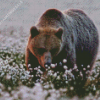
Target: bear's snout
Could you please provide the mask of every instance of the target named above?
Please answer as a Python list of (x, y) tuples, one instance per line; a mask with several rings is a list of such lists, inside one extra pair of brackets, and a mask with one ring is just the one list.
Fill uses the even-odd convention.
[(51, 53), (50, 52), (45, 52), (43, 55), (41, 60), (43, 60), (41, 62), (43, 63), (41, 64), (44, 68), (45, 66), (46, 65), (50, 66), (51, 62), (52, 64)]
[(51, 62), (52, 62), (51, 57), (51, 53), (50, 52), (46, 52), (45, 54), (44, 52), (44, 67), (46, 65), (50, 66)]
[(50, 66), (51, 62), (51, 57), (47, 56), (45, 57), (45, 61), (44, 65), (46, 65)]

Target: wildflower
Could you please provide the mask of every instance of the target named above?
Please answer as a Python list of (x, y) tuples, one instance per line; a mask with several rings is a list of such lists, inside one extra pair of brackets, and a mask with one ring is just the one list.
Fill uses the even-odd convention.
[(90, 71), (88, 70), (87, 69), (86, 74), (90, 74)]
[(3, 84), (1, 82), (0, 84), (0, 89), (4, 90), (5, 88)]
[(68, 70), (65, 70), (65, 74), (68, 74)]
[(95, 69), (93, 69), (91, 74), (96, 74), (96, 73)]
[(80, 66), (83, 67), (83, 64)]
[(50, 75), (54, 72), (51, 70), (49, 70), (48, 73)]
[(3, 77), (5, 74), (3, 71), (0, 76), (1, 77)]
[(39, 69), (42, 67), (38, 66), (38, 70)]
[(77, 65), (75, 64), (74, 64), (74, 68), (72, 69), (77, 69)]
[(96, 89), (95, 85), (94, 85), (93, 89), (95, 92)]
[(67, 88), (62, 89), (64, 88), (60, 88), (61, 93), (62, 92), (66, 92), (67, 90)]
[(84, 72), (86, 69), (87, 68), (83, 68)]
[(90, 68), (90, 65), (88, 65), (87, 68)]
[(54, 85), (52, 84), (49, 85), (51, 86), (49, 87), (54, 88)]
[(43, 84), (43, 82), (44, 81), (40, 80), (40, 83)]
[(66, 71), (68, 68), (65, 64), (63, 67)]
[(55, 64), (51, 64), (51, 67), (54, 68), (55, 68), (56, 65)]
[(35, 86), (41, 87), (41, 84), (40, 83), (36, 83)]
[(49, 65), (47, 69), (50, 69), (50, 67)]
[(8, 90), (11, 91), (11, 87), (8, 87)]
[(67, 60), (65, 59), (63, 59), (63, 63), (67, 63)]
[(84, 74), (80, 73), (80, 76), (83, 77), (83, 75)]
[(34, 70), (38, 70), (37, 66), (36, 68), (35, 66)]
[(29, 71), (33, 71), (33, 69), (31, 68), (29, 68)]
[(45, 85), (44, 88), (47, 89), (49, 88), (49, 85)]
[(43, 74), (43, 71), (40, 71), (40, 74)]
[(31, 64), (28, 64), (28, 68), (32, 67), (31, 66)]
[(52, 75), (55, 77), (57, 77), (57, 73), (56, 72)]
[(48, 66), (46, 63), (45, 67), (47, 68)]
[(65, 73), (63, 76), (65, 79), (66, 81), (68, 78), (66, 74)]
[(39, 69), (36, 71), (41, 72), (41, 70)]
[(98, 70), (97, 68), (97, 72), (100, 72), (99, 68)]
[(8, 64), (8, 60), (5, 60), (5, 64)]
[(1, 88), (0, 91), (0, 95), (2, 91), (2, 90)]
[(60, 76), (57, 76), (57, 80), (60, 80)]
[(74, 86), (73, 88), (71, 85), (70, 90), (74, 90)]
[(76, 69), (76, 73), (77, 72), (80, 70)]
[(97, 91), (96, 94), (99, 95), (100, 93), (100, 91)]
[(10, 80), (11, 79), (11, 75), (7, 74), (6, 77), (7, 80)]
[(59, 66), (62, 66), (62, 62), (59, 62)]

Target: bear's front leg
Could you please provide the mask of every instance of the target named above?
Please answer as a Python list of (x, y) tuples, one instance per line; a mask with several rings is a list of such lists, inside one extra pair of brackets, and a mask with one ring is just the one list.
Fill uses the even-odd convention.
[(27, 69), (28, 70), (29, 70), (28, 66), (30, 63), (31, 68), (34, 68), (39, 66), (38, 60), (36, 58), (29, 50), (30, 49), (26, 48), (25, 57), (25, 61)]
[(70, 68), (73, 69), (75, 64), (76, 64), (76, 53), (75, 46), (72, 44), (70, 44), (69, 48), (67, 44), (65, 51), (66, 50), (67, 55), (66, 60), (67, 58), (67, 64), (69, 70)]
[(32, 79), (35, 83), (37, 79), (40, 79), (40, 77), (36, 76), (37, 70), (34, 69), (39, 66), (38, 60), (36, 58), (29, 50), (30, 49), (26, 48), (25, 57), (25, 61), (27, 69), (28, 70), (30, 71), (30, 75), (33, 75), (33, 79)]

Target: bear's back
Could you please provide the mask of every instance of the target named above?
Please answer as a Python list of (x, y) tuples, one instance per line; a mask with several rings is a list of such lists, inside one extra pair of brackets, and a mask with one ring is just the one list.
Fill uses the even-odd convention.
[[(77, 63), (84, 64), (82, 63), (86, 64), (90, 64), (88, 63), (91, 62), (90, 66), (92, 66), (96, 57), (99, 45), (99, 38), (97, 29), (94, 24), (93, 22), (83, 11), (75, 9), (70, 9), (68, 10), (63, 12), (65, 15), (67, 20), (68, 19), (70, 22), (70, 27), (72, 28), (74, 37), (76, 38), (75, 42), (76, 54)], [(67, 22), (66, 23), (67, 25)]]
[(74, 31), (74, 33), (77, 39), (76, 42), (77, 40), (77, 45), (78, 49), (80, 47), (78, 45), (82, 46), (82, 44), (85, 45), (86, 48), (90, 48), (89, 47), (93, 48), (93, 45), (96, 46), (98, 45), (98, 40), (99, 42), (98, 36), (98, 32), (94, 24), (90, 18), (82, 11), (77, 9), (70, 9), (68, 10), (63, 12), (66, 16), (66, 18), (70, 20), (71, 24), (70, 22), (71, 26), (69, 26), (74, 28), (72, 28)]

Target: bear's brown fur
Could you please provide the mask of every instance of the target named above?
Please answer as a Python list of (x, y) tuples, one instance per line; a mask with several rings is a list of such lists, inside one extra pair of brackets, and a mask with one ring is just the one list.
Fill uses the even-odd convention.
[(66, 11), (62, 12), (56, 9), (49, 9), (41, 16), (37, 24), (30, 29), (30, 33), (31, 33), (29, 37), (28, 42), (26, 49), (26, 55), (25, 59), (27, 68), (28, 70), (28, 64), (32, 64), (31, 65), (33, 68), (39, 65), (41, 65), (45, 70), (45, 64), (58, 63), (64, 59), (67, 59), (67, 65), (69, 68), (73, 68), (75, 63), (77, 65), (80, 71), (82, 69), (81, 65), (84, 65), (85, 68), (87, 68), (87, 65), (90, 65), (89, 71), (92, 68), (95, 61), (98, 49), (99, 42), (98, 38), (98, 34), (97, 30), (95, 26), (91, 20), (83, 11), (75, 9), (70, 9)]

